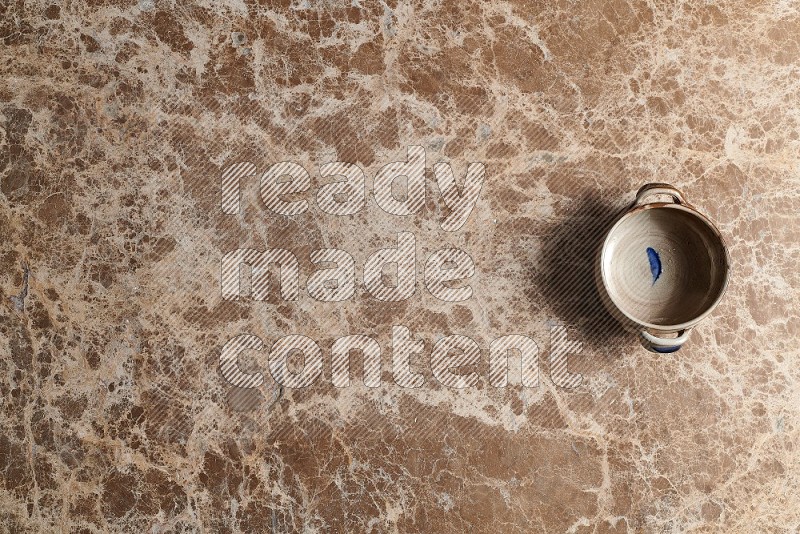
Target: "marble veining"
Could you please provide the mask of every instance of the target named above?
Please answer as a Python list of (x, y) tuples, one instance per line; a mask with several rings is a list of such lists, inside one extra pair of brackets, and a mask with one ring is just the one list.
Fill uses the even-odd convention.
[[(793, 1), (681, 1), (295, 2), (31, 1), (0, 5), (0, 520), (1, 532), (797, 532), (800, 527), (800, 312), (800, 9)], [(729, 247), (732, 275), (726, 296), (678, 353), (648, 353), (604, 311), (594, 286), (595, 249), (609, 225), (645, 182), (671, 182), (717, 224)], [(322, 377), (309, 388), (282, 388), (268, 376), (258, 388), (234, 387), (220, 373), (220, 351), (229, 338), (249, 332), (269, 345), (291, 333), (312, 339), (322, 349)], [(221, 255), (235, 248), (284, 248), (296, 256), (300, 283), (295, 301), (270, 290), (262, 301), (221, 297)], [(415, 236), (413, 296), (395, 303), (376, 300), (365, 283), (364, 264), (375, 251), (396, 244), (402, 232)], [(475, 384), (460, 390), (440, 384), (427, 362), (438, 341), (449, 335), (465, 335), (479, 348)], [(308, 290), (314, 250), (343, 249), (356, 265), (353, 296), (338, 302), (320, 302)], [(468, 299), (441, 300), (425, 284), (426, 261), (443, 246), (466, 252), (474, 266)], [(381, 208), (412, 193), (401, 184), (381, 198), (379, 172), (390, 162), (406, 161), (411, 146), (425, 151), (421, 202), (410, 215), (394, 215)], [(366, 387), (362, 354), (350, 354), (351, 385), (334, 387), (330, 352), (336, 339), (356, 333), (374, 339), (382, 353), (378, 387)], [(339, 216), (316, 193), (332, 180), (320, 167), (339, 160), (363, 170), (364, 207)], [(512, 357), (505, 388), (492, 385), (487, 361), (491, 341), (512, 333), (535, 341), (538, 374), (525, 372)], [(278, 198), (309, 209), (282, 216), (276, 195), (265, 205), (257, 176), (277, 162), (292, 162), (308, 173), (308, 191)], [(407, 373), (424, 381), (418, 389), (398, 386), (391, 362), (393, 326), (403, 326), (420, 345)], [(457, 200), (441, 162), (461, 188), (473, 163), (483, 163), (486, 177), (464, 224), (445, 223)], [(223, 210), (221, 178), (230, 164), (243, 164), (239, 205)], [(250, 351), (239, 359), (244, 371), (267, 370), (263, 353)], [(402, 284), (388, 271), (368, 283)], [(563, 349), (569, 356), (566, 369), (552, 355)], [(301, 369), (304, 362), (288, 357), (288, 368)]]

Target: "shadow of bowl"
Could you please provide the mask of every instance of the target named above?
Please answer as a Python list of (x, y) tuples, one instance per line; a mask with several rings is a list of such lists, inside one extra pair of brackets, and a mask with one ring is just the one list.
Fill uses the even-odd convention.
[(612, 203), (596, 194), (588, 194), (583, 197), (553, 224), (545, 228), (541, 237), (543, 244), (537, 264), (531, 262), (529, 271), (534, 285), (526, 292), (531, 300), (542, 300), (557, 322), (577, 331), (585, 347), (594, 352), (608, 352), (632, 339), (629, 335), (604, 307), (595, 283), (595, 266), (597, 252), (608, 230), (619, 215), (628, 208), (628, 204)]

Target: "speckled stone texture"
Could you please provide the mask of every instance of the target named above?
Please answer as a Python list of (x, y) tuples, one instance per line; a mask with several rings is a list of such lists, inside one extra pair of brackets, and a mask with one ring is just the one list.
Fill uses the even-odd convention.
[[(157, 0), (47, 3), (9, 0), (0, 11), (0, 532), (504, 532), (797, 532), (800, 527), (800, 273), (800, 5), (790, 1), (416, 2), (248, 2), (179, 4)], [(653, 181), (671, 182), (718, 225), (729, 246), (733, 275), (724, 301), (674, 356), (648, 353), (603, 310), (593, 285), (594, 250), (607, 227), (641, 185)], [(299, 297), (287, 302), (273, 287), (265, 301), (222, 299), (220, 258), (233, 248), (289, 249), (299, 260)], [(241, 212), (231, 216), (221, 211), (221, 175), (229, 164), (250, 161), (261, 173), (277, 161), (295, 161), (311, 175), (305, 213), (283, 217), (264, 207), (255, 177), (242, 179)], [(375, 250), (396, 245), (398, 231), (416, 236), (416, 292), (403, 302), (379, 302), (363, 286), (363, 264)], [(383, 212), (374, 200), (373, 179), (384, 164), (405, 160), (409, 146), (425, 147), (427, 180), (424, 205), (403, 218)], [(278, 391), (267, 370), (267, 353), (278, 337), (306, 335), (323, 350), (323, 374), (311, 387)], [(513, 364), (507, 388), (494, 387), (487, 379), (489, 343), (506, 334), (528, 335), (539, 347), (540, 386), (524, 388)], [(453, 333), (471, 337), (481, 349), (477, 385), (462, 389), (445, 388), (433, 375), (427, 360), (436, 341)], [(432, 297), (422, 278), (428, 256), (445, 245), (465, 250), (474, 262), (470, 299), (448, 303)], [(318, 302), (307, 292), (312, 250), (342, 248), (356, 260), (355, 296), (341, 302)], [(314, 195), (327, 182), (319, 166), (336, 160), (357, 164), (365, 172), (366, 206), (355, 215), (331, 215), (320, 210)], [(440, 224), (447, 211), (432, 169), (446, 161), (461, 184), (469, 163), (484, 163), (487, 175), (478, 200), (465, 225), (449, 233)], [(351, 386), (332, 386), (331, 346), (348, 333), (372, 336), (383, 350), (380, 387), (365, 387), (359, 353), (353, 353)], [(227, 340), (248, 332), (262, 339), (267, 349), (241, 355), (241, 368), (265, 372), (265, 384), (250, 389), (231, 386), (220, 372), (220, 353)], [(421, 388), (400, 387), (392, 373), (392, 327), (403, 325), (425, 346), (410, 362), (425, 380)], [(582, 375), (578, 387), (561, 387), (550, 366), (557, 324), (568, 328), (570, 373)]]

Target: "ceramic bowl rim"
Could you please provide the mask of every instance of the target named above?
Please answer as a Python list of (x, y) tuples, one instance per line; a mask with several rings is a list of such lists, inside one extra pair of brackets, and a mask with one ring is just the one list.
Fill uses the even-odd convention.
[[(692, 207), (685, 204), (655, 202), (637, 206), (624, 213), (612, 226), (607, 232), (603, 241), (599, 258), (602, 284), (606, 294), (617, 310), (633, 323), (642, 327), (657, 331), (668, 332), (679, 331), (690, 328), (709, 315), (717, 306), (725, 294), (730, 278), (730, 260), (728, 248), (723, 237), (712, 221)], [(680, 323), (668, 325), (644, 322), (631, 315), (618, 303), (609, 287), (605, 259), (611, 236), (625, 220), (639, 213), (650, 209), (676, 209), (687, 213), (697, 218), (710, 230), (712, 235), (717, 239), (724, 254), (722, 269), (723, 280), (719, 292), (714, 300), (702, 313), (687, 321)]]

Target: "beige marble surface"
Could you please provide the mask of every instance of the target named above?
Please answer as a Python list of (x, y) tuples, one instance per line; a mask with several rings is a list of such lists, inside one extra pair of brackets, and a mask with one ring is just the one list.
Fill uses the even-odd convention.
[[(53, 3), (14, 1), (0, 5), (0, 505), (0, 532), (797, 532), (800, 527), (800, 373), (798, 367), (800, 324), (800, 6), (792, 1), (660, 2), (250, 2), (175, 4), (157, 0)], [(608, 224), (644, 182), (672, 182), (717, 223), (729, 246), (733, 272), (727, 296), (675, 355), (649, 354), (602, 310), (594, 288), (592, 255)], [(219, 371), (222, 346), (245, 332), (259, 336), (268, 348), (282, 335), (307, 335), (323, 350), (323, 375), (309, 388), (278, 391), (269, 376), (259, 388), (233, 388)], [(287, 302), (274, 290), (265, 301), (221, 299), (220, 257), (236, 247), (289, 249), (299, 260), (299, 297)], [(221, 212), (221, 174), (228, 165), (247, 160), (262, 172), (275, 162), (295, 161), (311, 175), (307, 212), (292, 216), (275, 215), (261, 202), (256, 178), (243, 180), (240, 215)], [(363, 264), (374, 251), (395, 244), (399, 231), (416, 237), (416, 292), (403, 302), (379, 302), (363, 286)], [(411, 216), (388, 215), (375, 201), (373, 179), (385, 164), (405, 159), (410, 145), (426, 149), (425, 204)], [(489, 343), (506, 334), (526, 334), (539, 346), (540, 384), (525, 388), (513, 371), (505, 389), (487, 382)], [(434, 299), (423, 282), (425, 259), (445, 245), (465, 250), (475, 263), (471, 298), (455, 303)], [(332, 216), (318, 208), (314, 194), (326, 183), (319, 166), (332, 160), (355, 163), (365, 172), (366, 204), (356, 215)], [(459, 390), (440, 385), (426, 362), (436, 341), (452, 334), (470, 336), (480, 348), (477, 385)], [(341, 302), (318, 302), (307, 292), (312, 250), (344, 249), (356, 260), (355, 296)], [(432, 171), (436, 162), (448, 162), (460, 184), (469, 163), (484, 163), (487, 178), (465, 225), (450, 233), (440, 226), (448, 212)], [(378, 388), (365, 387), (358, 357), (350, 387), (332, 386), (331, 346), (348, 333), (372, 336), (382, 348), (382, 379)], [(401, 388), (392, 372), (392, 326), (406, 326), (425, 348), (411, 365), (425, 379), (421, 388)], [(574, 345), (568, 367), (583, 378), (577, 387), (563, 388), (550, 369), (554, 325), (564, 325)], [(241, 357), (244, 368), (267, 371), (266, 350)], [(29, 292), (23, 297), (23, 263), (30, 268)]]

